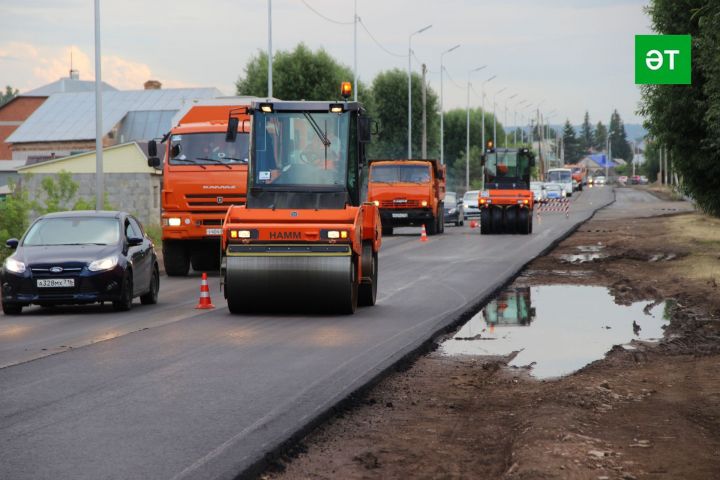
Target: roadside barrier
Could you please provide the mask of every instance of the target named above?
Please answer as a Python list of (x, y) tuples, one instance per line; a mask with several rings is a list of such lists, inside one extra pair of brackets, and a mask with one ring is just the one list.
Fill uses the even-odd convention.
[(536, 208), (538, 219), (539, 221), (541, 218), (541, 213), (564, 213), (567, 219), (569, 218), (570, 200), (567, 198), (563, 198), (561, 199), (551, 199), (541, 204)]
[(199, 302), (195, 308), (198, 309), (210, 309), (215, 308), (211, 301), (208, 284), (207, 278), (207, 274), (203, 271), (201, 279), (200, 294)]

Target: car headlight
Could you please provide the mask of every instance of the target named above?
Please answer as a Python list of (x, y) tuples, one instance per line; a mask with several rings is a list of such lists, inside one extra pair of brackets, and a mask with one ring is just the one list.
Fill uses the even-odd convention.
[(5, 268), (9, 271), (14, 273), (21, 274), (25, 272), (26, 268), (25, 264), (11, 257), (8, 257), (5, 262)]
[(107, 257), (91, 262), (88, 266), (88, 270), (93, 271), (102, 271), (111, 269), (118, 265), (118, 257), (115, 255)]

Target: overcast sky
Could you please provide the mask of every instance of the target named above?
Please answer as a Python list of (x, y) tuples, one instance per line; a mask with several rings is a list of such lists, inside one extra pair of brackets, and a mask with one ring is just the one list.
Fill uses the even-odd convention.
[[(468, 70), (487, 64), (487, 68), (472, 75), (473, 88), (479, 93), (482, 81), (495, 74), (497, 78), (485, 85), (489, 97), (502, 88), (508, 89), (497, 97), (502, 111), (506, 96), (517, 94), (510, 104), (522, 100), (541, 104), (545, 112), (556, 110), (552, 123), (567, 119), (579, 124), (586, 109), (594, 122), (608, 122), (612, 109), (616, 107), (627, 124), (641, 121), (635, 113), (640, 97), (633, 75), (634, 35), (650, 33), (649, 20), (643, 9), (647, 0), (357, 0), (359, 18), (388, 53), (377, 46), (364, 30), (358, 27), (358, 67), (360, 79), (369, 83), (377, 72), (393, 68), (407, 69), (408, 34), (431, 23), (432, 28), (412, 39), (416, 57), (428, 65), (430, 84), (440, 92), (440, 53), (458, 43), (461, 47), (445, 56), (444, 108), (465, 107)], [(234, 83), (250, 57), (267, 47), (267, 0), (101, 0), (103, 79), (119, 89), (138, 89), (147, 78), (159, 79), (165, 87), (214, 86), (227, 94), (234, 94)], [(93, 0), (0, 0), (0, 87), (9, 84), (24, 92), (68, 75), (71, 48), (82, 79), (93, 79)], [(353, 0), (273, 0), (273, 48), (290, 50), (301, 41), (313, 49), (323, 48), (347, 66), (353, 67)], [(332, 23), (313, 12), (305, 3), (330, 19), (348, 24)], [(480, 97), (471, 93), (471, 105), (480, 106)], [(413, 69), (419, 72), (419, 62), (413, 57)], [(398, 92), (399, 101), (406, 99), (407, 92)]]

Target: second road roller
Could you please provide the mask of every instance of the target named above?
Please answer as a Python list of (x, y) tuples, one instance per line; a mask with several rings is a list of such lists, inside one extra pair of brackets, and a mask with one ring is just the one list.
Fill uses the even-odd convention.
[[(222, 281), (229, 310), (233, 313), (264, 310), (305, 310), (353, 313), (358, 305), (375, 305), (378, 276), (378, 254), (381, 244), (381, 223), (378, 209), (374, 204), (361, 202), (363, 173), (367, 168), (366, 151), (371, 136), (369, 120), (361, 103), (347, 101), (351, 88), (349, 83), (343, 83), (341, 90), (344, 101), (278, 101), (255, 102), (246, 110), (252, 120), (246, 205), (229, 207), (223, 226), (223, 250)], [(236, 117), (229, 120), (227, 136), (230, 142), (238, 130)]]

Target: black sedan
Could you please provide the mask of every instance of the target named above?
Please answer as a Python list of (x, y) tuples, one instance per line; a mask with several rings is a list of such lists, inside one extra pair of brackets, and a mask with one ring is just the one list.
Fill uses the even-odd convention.
[(464, 225), (464, 211), (462, 199), (458, 200), (457, 196), (455, 192), (446, 192), (444, 199), (444, 219), (445, 223), (453, 223), (457, 226)]
[(116, 311), (125, 311), (131, 308), (134, 297), (140, 296), (141, 304), (153, 304), (157, 302), (159, 287), (159, 273), (157, 257), (152, 242), (146, 235), (140, 223), (132, 216), (124, 212), (104, 211), (70, 211), (47, 214), (34, 221), (20, 241), (13, 239), (7, 240), (7, 247), (17, 250), (5, 260), (0, 276), (3, 313), (10, 315), (20, 314), (23, 307), (32, 304), (47, 306), (63, 304), (83, 304), (110, 301)]

